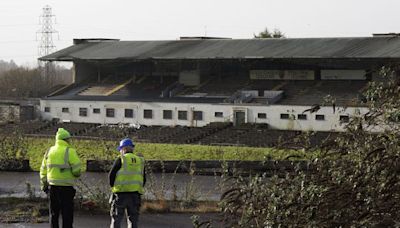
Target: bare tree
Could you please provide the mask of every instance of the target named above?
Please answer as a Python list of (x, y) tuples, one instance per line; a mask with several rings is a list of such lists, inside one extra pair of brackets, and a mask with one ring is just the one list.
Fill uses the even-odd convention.
[(0, 73), (0, 89), (2, 97), (16, 97), (20, 98), (25, 97), (40, 97), (46, 95), (52, 91), (58, 85), (65, 85), (71, 83), (71, 70), (63, 67), (59, 67), (55, 68), (58, 76), (50, 80), (46, 80), (41, 74), (41, 69), (39, 68), (16, 67), (14, 68)]

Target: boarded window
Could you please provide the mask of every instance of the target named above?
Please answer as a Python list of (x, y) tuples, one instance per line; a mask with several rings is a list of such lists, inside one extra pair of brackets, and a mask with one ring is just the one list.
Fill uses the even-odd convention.
[(340, 121), (340, 122), (344, 123), (348, 123), (349, 121), (349, 116), (345, 115), (340, 115), (339, 119)]
[(316, 115), (315, 118), (316, 120), (320, 120), (321, 121), (325, 120), (325, 115)]
[(298, 114), (297, 116), (298, 120), (307, 120), (307, 115), (305, 114)]
[(280, 114), (280, 119), (289, 119), (289, 114)]
[(133, 118), (133, 109), (125, 109), (125, 118)]
[(172, 119), (172, 110), (163, 110), (163, 119)]
[(266, 119), (267, 117), (266, 113), (258, 113), (257, 117), (260, 119)]
[(221, 118), (222, 116), (223, 118), (223, 112), (215, 112), (214, 116), (217, 117)]
[(87, 108), (79, 108), (79, 116), (86, 117), (87, 115)]
[(106, 117), (115, 117), (115, 109), (111, 108), (107, 108), (106, 111)]
[(178, 120), (187, 120), (187, 111), (178, 111)]
[(196, 120), (203, 120), (203, 112), (201, 111), (193, 111), (193, 119)]
[(143, 117), (146, 119), (152, 119), (153, 117), (153, 111), (149, 109), (145, 109), (143, 113)]

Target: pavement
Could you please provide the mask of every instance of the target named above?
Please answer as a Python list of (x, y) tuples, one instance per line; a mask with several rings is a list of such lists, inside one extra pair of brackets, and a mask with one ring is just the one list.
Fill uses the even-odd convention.
[[(192, 214), (170, 213), (164, 214), (144, 214), (140, 215), (139, 222), (139, 227), (148, 228), (180, 228), (193, 227), (191, 218)], [(74, 227), (79, 228), (95, 228), (110, 227), (110, 217), (107, 215), (98, 215), (80, 214), (76, 214), (74, 218)], [(30, 224), (22, 223), (6, 224), (0, 223), (0, 227), (5, 228), (49, 228), (49, 223)], [(216, 220), (219, 216), (216, 214), (199, 214), (202, 221), (209, 220)], [(122, 227), (126, 228), (126, 223)]]

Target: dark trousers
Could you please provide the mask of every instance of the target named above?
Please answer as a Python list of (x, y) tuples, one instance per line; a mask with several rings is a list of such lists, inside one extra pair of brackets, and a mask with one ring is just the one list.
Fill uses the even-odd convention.
[(110, 228), (120, 228), (126, 211), (127, 213), (127, 218), (128, 228), (137, 228), (138, 226), (139, 212), (141, 204), (141, 195), (136, 192), (129, 192), (125, 193), (118, 193), (114, 194), (113, 199), (111, 203), (111, 212), (110, 210), (111, 218), (111, 223)]
[(73, 228), (73, 211), (74, 207), (73, 205), (73, 201), (76, 191), (72, 186), (50, 186), (50, 192), (49, 196), (50, 200), (50, 224), (52, 228), (59, 228), (59, 216), (61, 211), (62, 219), (62, 228)]

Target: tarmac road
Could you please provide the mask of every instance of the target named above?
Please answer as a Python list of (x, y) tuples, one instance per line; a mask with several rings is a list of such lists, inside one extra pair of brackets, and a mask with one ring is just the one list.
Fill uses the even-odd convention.
[[(159, 190), (163, 182), (165, 186), (164, 197), (171, 198), (175, 195), (179, 197), (185, 197), (186, 191), (191, 181), (198, 199), (207, 200), (219, 200), (221, 193), (220, 186), (221, 178), (213, 176), (191, 176), (187, 174), (165, 174), (165, 177), (161, 174), (147, 175), (147, 181), (146, 185), (148, 189), (154, 189)], [(36, 196), (45, 197), (44, 193), (40, 191), (39, 172), (0, 172), (0, 201), (2, 197), (27, 197), (27, 182)], [(170, 228), (192, 227), (191, 214), (177, 213), (167, 213), (165, 214), (142, 214), (140, 218), (140, 227), (151, 228)], [(83, 214), (80, 212), (75, 215), (74, 227), (94, 228), (109, 227), (110, 221), (109, 215), (97, 215)], [(107, 184), (108, 178), (106, 173), (98, 173), (86, 172), (81, 176), (81, 181), (89, 187), (103, 187), (106, 191), (110, 190)], [(0, 228), (32, 228), (50, 227), (48, 223), (34, 224), (15, 223), (13, 224), (4, 224), (0, 223)], [(201, 214), (200, 216), (205, 219), (216, 218), (217, 214)], [(148, 190), (144, 198), (150, 199), (154, 198), (153, 194)]]

